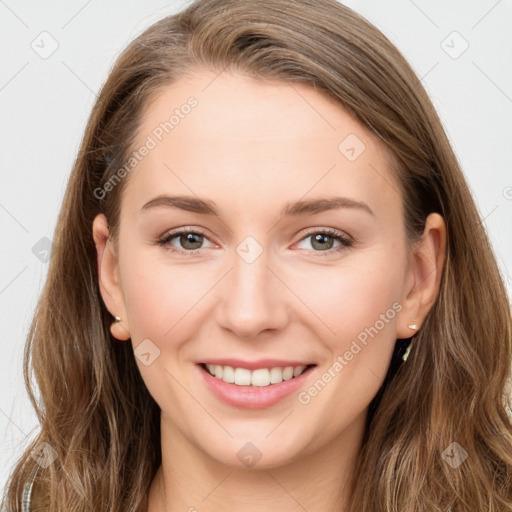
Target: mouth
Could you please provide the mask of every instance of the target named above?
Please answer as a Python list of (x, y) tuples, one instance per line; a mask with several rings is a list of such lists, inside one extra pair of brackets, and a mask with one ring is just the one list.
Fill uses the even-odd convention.
[(288, 361), (268, 360), (251, 363), (232, 359), (224, 360), (213, 360), (196, 364), (199, 374), (208, 389), (216, 399), (231, 407), (246, 409), (260, 409), (269, 408), (290, 397), (297, 393), (300, 388), (307, 385), (315, 376), (317, 364), (304, 364), (299, 361)]
[(206, 363), (198, 363), (202, 370), (214, 378), (223, 381), (224, 383), (247, 388), (261, 388), (277, 386), (286, 381), (296, 379), (307, 373), (313, 368), (317, 366), (316, 364), (294, 364), (290, 363), (291, 364), (273, 365), (257, 367), (252, 363), (253, 369), (247, 368), (248, 364), (244, 366), (237, 366)]

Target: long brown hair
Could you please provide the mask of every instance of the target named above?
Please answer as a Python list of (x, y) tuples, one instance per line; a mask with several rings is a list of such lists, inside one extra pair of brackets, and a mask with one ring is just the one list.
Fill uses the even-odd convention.
[[(135, 39), (118, 58), (94, 105), (69, 182), (56, 228), (48, 276), (29, 331), (24, 360), (25, 383), (42, 428), (11, 473), (4, 503), (9, 510), (21, 511), (22, 490), (35, 467), (37, 471), (32, 492), (33, 510), (76, 512), (105, 510), (146, 512), (148, 488), (161, 462), (159, 408), (147, 390), (138, 370), (130, 344), (116, 342), (108, 330), (112, 319), (99, 294), (95, 245), (92, 236), (92, 221), (99, 212), (104, 213), (115, 236), (119, 218), (119, 199), (128, 177), (101, 198), (97, 193), (123, 165), (136, 135), (144, 105), (161, 87), (202, 66), (218, 71), (229, 68), (257, 78), (306, 83), (334, 99), (384, 142), (390, 153), (390, 167), (400, 185), (408, 241), (418, 240), (429, 212), (439, 212), (446, 220), (448, 236), (447, 251), (439, 295), (416, 337), (407, 364), (390, 366), (388, 377), (371, 405), (361, 454), (357, 464), (349, 512), (503, 511), (512, 509), (512, 430), (508, 410), (508, 380), (512, 355), (511, 321), (507, 294), (477, 209), (435, 109), (417, 76), (393, 44), (363, 17), (334, 0), (198, 0), (179, 13), (160, 20)], [(40, 446), (51, 447), (53, 462), (45, 467), (36, 464), (33, 450), (46, 453)], [(442, 454), (457, 449), (468, 456), (458, 467), (448, 464)], [(37, 400), (30, 383), (32, 370), (41, 394)]]

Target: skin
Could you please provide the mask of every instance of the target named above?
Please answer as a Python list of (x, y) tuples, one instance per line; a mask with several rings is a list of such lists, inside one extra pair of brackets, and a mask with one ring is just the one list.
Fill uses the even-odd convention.
[[(415, 323), (419, 329), (437, 296), (445, 254), (446, 226), (440, 214), (429, 215), (422, 241), (410, 250), (406, 243), (401, 201), (381, 142), (334, 101), (305, 85), (257, 81), (233, 72), (217, 75), (206, 69), (163, 88), (146, 110), (134, 147), (140, 147), (154, 128), (193, 95), (199, 103), (130, 173), (122, 199), (118, 248), (110, 242), (106, 218), (98, 214), (92, 226), (98, 255), (100, 288), (106, 307), (122, 321), (111, 329), (115, 337), (132, 344), (134, 349), (148, 337), (161, 353), (148, 367), (136, 359), (146, 386), (161, 408), (161, 445), (163, 462), (150, 488), (149, 512), (245, 510), (251, 512), (271, 509), (285, 511), (340, 511), (346, 506), (343, 484), (349, 481), (360, 447), (368, 406), (381, 385), (389, 365), (395, 341), (415, 334), (407, 325)], [(307, 390), (349, 347), (358, 334), (374, 324), (396, 301), (402, 308), (307, 405), (299, 403), (296, 392), (267, 409), (242, 409), (220, 402), (205, 385), (195, 364), (205, 358), (230, 357), (252, 360), (267, 357), (308, 361), (318, 364), (299, 391)], [(366, 202), (375, 215), (353, 207), (282, 219), (279, 213), (285, 202), (335, 195)], [(215, 201), (221, 213), (221, 218), (165, 207), (153, 208), (141, 214), (141, 206), (160, 194), (188, 194)], [(180, 255), (156, 244), (156, 240), (178, 227), (202, 228), (207, 236), (195, 238), (196, 246), (177, 236), (171, 242)], [(356, 134), (366, 148), (355, 161), (349, 161), (337, 147), (348, 134)], [(236, 251), (237, 246), (250, 234), (264, 251), (249, 265)], [(329, 238), (315, 245), (314, 234), (331, 227), (356, 241), (338, 252), (339, 240)], [(263, 457), (249, 469), (236, 455), (248, 441), (255, 445)], [(201, 247), (194, 256), (185, 254), (196, 247)]]

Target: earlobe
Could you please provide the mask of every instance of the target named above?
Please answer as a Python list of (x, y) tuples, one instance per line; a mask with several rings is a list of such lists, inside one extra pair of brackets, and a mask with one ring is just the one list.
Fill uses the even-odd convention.
[[(109, 236), (108, 222), (104, 214), (98, 214), (93, 221), (92, 227), (97, 257), (98, 279), (99, 288), (104, 302), (107, 308), (114, 318), (119, 317), (126, 319), (125, 307), (118, 272), (119, 272), (117, 256)], [(112, 335), (118, 339), (123, 340), (129, 339), (130, 334), (121, 321), (112, 322), (111, 329)]]
[(397, 323), (397, 338), (408, 338), (420, 330), (425, 318), (435, 302), (439, 293), (441, 278), (446, 256), (446, 226), (443, 217), (437, 213), (431, 213), (426, 219), (424, 232), (421, 239), (414, 248), (411, 257), (411, 266), (406, 286), (403, 292), (402, 310)]
[(116, 338), (123, 341), (129, 339), (130, 337), (129, 331), (122, 325), (120, 317), (116, 315), (113, 322), (111, 323), (110, 328), (112, 335)]

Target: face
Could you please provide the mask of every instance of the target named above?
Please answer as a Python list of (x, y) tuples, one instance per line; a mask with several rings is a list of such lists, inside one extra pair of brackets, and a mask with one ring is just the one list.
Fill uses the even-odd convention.
[[(183, 438), (200, 453), (230, 466), (244, 467), (243, 453), (261, 455), (260, 468), (281, 465), (320, 450), (360, 426), (388, 368), (396, 338), (414, 334), (406, 328), (415, 307), (410, 294), (416, 277), (407, 250), (401, 200), (383, 148), (377, 138), (332, 100), (304, 85), (256, 81), (242, 75), (204, 71), (163, 88), (145, 111), (134, 149), (150, 147), (130, 171), (122, 198), (117, 253), (107, 243), (102, 270), (102, 294), (111, 314), (120, 316), (146, 386), (162, 410), (163, 428)], [(204, 363), (228, 381), (209, 375)], [(297, 376), (290, 379), (291, 370), (271, 369), (293, 367)], [(174, 112), (171, 129), (164, 124)], [(98, 217), (95, 221), (96, 239), (100, 230)]]

